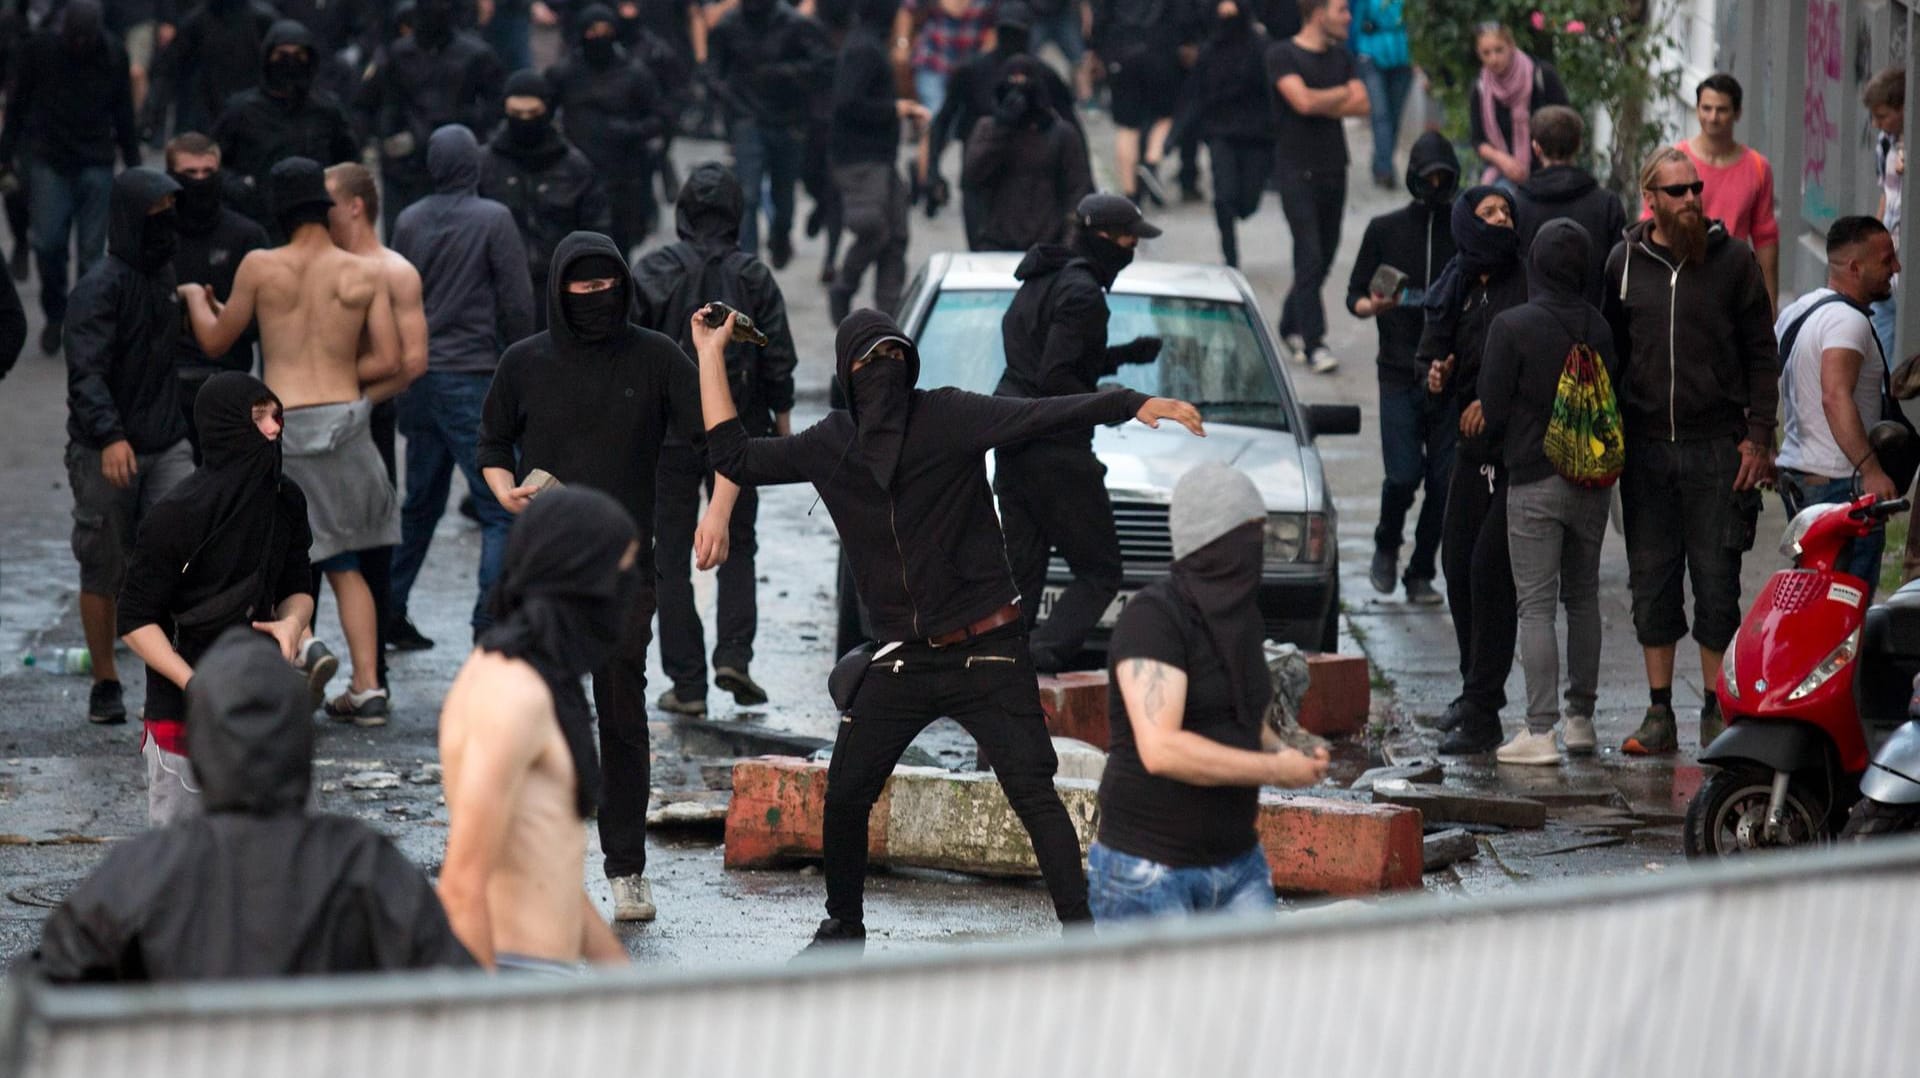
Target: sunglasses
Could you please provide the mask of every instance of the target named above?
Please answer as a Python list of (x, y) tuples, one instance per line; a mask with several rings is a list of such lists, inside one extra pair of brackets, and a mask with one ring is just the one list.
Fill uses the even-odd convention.
[(1690, 183), (1657, 186), (1652, 189), (1674, 198), (1680, 198), (1689, 195), (1699, 196), (1704, 188), (1704, 182), (1696, 180)]

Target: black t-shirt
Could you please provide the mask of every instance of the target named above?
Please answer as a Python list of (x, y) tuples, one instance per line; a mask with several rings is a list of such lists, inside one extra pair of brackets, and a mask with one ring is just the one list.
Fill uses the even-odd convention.
[[(1167, 865), (1189, 867), (1221, 864), (1244, 854), (1256, 845), (1257, 787), (1198, 786), (1150, 774), (1141, 762), (1116, 673), (1109, 696), (1110, 747), (1099, 793), (1100, 817), (1099, 842), (1117, 851)], [(1147, 586), (1128, 602), (1110, 640), (1110, 674), (1127, 659), (1151, 659), (1185, 671), (1189, 679), (1181, 728), (1230, 747), (1251, 750), (1260, 749), (1259, 718), (1243, 723), (1234, 710), (1227, 672), (1209, 638), (1199, 614), (1175, 592), (1169, 580)]]
[[(1340, 118), (1305, 115), (1295, 111), (1275, 89), (1275, 102), (1278, 169), (1295, 173), (1343, 172), (1350, 161)], [(1275, 86), (1286, 75), (1299, 75), (1310, 90), (1322, 90), (1343, 86), (1358, 76), (1352, 56), (1345, 48), (1331, 47), (1322, 52), (1311, 52), (1288, 39), (1273, 42), (1265, 55), (1268, 86)]]

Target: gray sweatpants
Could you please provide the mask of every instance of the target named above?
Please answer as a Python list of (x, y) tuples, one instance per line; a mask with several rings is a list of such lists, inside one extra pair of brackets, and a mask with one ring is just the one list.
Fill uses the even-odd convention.
[(1582, 488), (1556, 475), (1538, 481), (1510, 486), (1508, 494), (1508, 536), (1518, 618), (1518, 644), (1526, 686), (1528, 730), (1537, 734), (1551, 731), (1558, 721), (1559, 663), (1555, 604), (1556, 590), (1567, 611), (1568, 626), (1566, 703), (1569, 714), (1593, 715), (1597, 691), (1602, 630), (1597, 597), (1601, 549), (1610, 506), (1610, 491), (1604, 488)]

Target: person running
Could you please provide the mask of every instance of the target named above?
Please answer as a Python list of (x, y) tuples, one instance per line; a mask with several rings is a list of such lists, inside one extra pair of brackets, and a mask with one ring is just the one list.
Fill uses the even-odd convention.
[(493, 602), (496, 615), (450, 686), (441, 714), (438, 745), (444, 773), (449, 826), (437, 890), (453, 929), (481, 966), (507, 972), (570, 973), (584, 960), (602, 965), (626, 964), (627, 953), (581, 885), (586, 852), (585, 822), (599, 807), (603, 778), (594, 745), (594, 718), (580, 681), (614, 655), (642, 584), (640, 535), (619, 502), (594, 490), (552, 490), (529, 503), (512, 530)]
[(990, 397), (951, 389), (915, 390), (920, 362), (916, 347), (889, 316), (863, 309), (842, 322), (836, 340), (837, 375), (850, 404), (793, 437), (752, 438), (736, 414), (724, 360), (734, 316), (715, 329), (697, 315), (691, 329), (700, 362), (699, 396), (715, 470), (744, 486), (811, 481), (837, 525), (863, 607), (880, 643), (851, 699), (838, 701), (843, 713), (829, 771), (823, 834), (828, 917), (815, 932), (815, 943), (865, 945), (864, 890), (870, 812), (900, 755), (924, 727), (943, 714), (960, 723), (980, 743), (1031, 839), (1057, 915), (1066, 925), (1090, 919), (1079, 842), (1052, 782), (1057, 762), (1040, 709), (1022, 614), (985, 474), (984, 454), (994, 447), (1136, 418), (1152, 427), (1170, 418), (1200, 436), (1202, 419), (1192, 404), (1123, 390), (1037, 400)]
[(1196, 125), (1207, 147), (1213, 187), (1213, 208), (1224, 262), (1232, 268), (1240, 265), (1236, 224), (1257, 212), (1273, 173), (1275, 148), (1272, 109), (1264, 64), (1269, 45), (1267, 37), (1238, 0), (1221, 0), (1215, 5), (1211, 31), (1200, 48), (1191, 79), (1187, 124)]
[(833, 178), (846, 228), (854, 235), (829, 289), (829, 317), (836, 325), (845, 317), (869, 267), (874, 270), (874, 306), (885, 311), (896, 308), (905, 279), (908, 235), (908, 189), (897, 168), (901, 121), (923, 126), (931, 118), (927, 106), (896, 95), (885, 35), (899, 6), (895, 0), (864, 0), (839, 55), (832, 86), (829, 152)]

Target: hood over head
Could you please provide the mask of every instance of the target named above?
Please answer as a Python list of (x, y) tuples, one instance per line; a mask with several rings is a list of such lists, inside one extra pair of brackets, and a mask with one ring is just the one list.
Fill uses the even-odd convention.
[(202, 803), (207, 813), (239, 813), (261, 817), (303, 814), (310, 793), (314, 737), (311, 698), (303, 677), (288, 663), (272, 639), (243, 625), (228, 629), (202, 657), (186, 689), (188, 754), (202, 789)]
[[(903, 447), (912, 392), (921, 368), (916, 346), (893, 319), (879, 311), (870, 308), (853, 311), (840, 325), (836, 339), (837, 370), (856, 429), (850, 451), (856, 465), (867, 468), (881, 488), (890, 490)], [(905, 354), (901, 360), (875, 359), (856, 372), (852, 365), (884, 341), (898, 341)]]
[(745, 202), (743, 190), (735, 173), (723, 163), (705, 162), (695, 167), (682, 184), (675, 206), (677, 233), (682, 240), (701, 243), (720, 243), (730, 247), (737, 243)]
[(481, 153), (477, 139), (466, 126), (459, 124), (445, 124), (435, 129), (429, 138), (427, 160), (429, 174), (439, 194), (476, 194), (479, 185)]
[(876, 309), (862, 308), (852, 312), (840, 323), (835, 340), (836, 376), (841, 382), (849, 408), (858, 417), (856, 398), (851, 391), (852, 365), (854, 361), (865, 356), (875, 345), (889, 338), (902, 342), (905, 347), (906, 387), (911, 390), (917, 383), (921, 365), (916, 345), (907, 334), (891, 317)]
[(607, 23), (617, 31), (620, 21), (612, 7), (601, 3), (591, 3), (580, 9), (575, 19), (575, 41), (584, 41), (586, 33), (596, 23)]
[(1592, 238), (1585, 227), (1569, 219), (1561, 218), (1547, 222), (1538, 231), (1528, 255), (1529, 298), (1534, 301), (1547, 300), (1581, 302), (1588, 292), (1592, 263)]
[(1005, 56), (1027, 52), (1030, 46), (1033, 13), (1026, 4), (1014, 0), (999, 6), (995, 22), (995, 52)]
[[(1417, 203), (1437, 208), (1447, 206), (1457, 193), (1460, 174), (1460, 166), (1457, 153), (1451, 141), (1438, 131), (1429, 131), (1422, 134), (1411, 148), (1405, 180), (1408, 191)], [(1436, 191), (1429, 183), (1428, 178), (1436, 173), (1445, 173), (1448, 177)]]
[(283, 409), (279, 398), (260, 380), (242, 372), (225, 371), (207, 380), (194, 400), (195, 429), (198, 433), (203, 468), (215, 470), (247, 465), (270, 458), (272, 473), (277, 477), (280, 465), (280, 442), (266, 438), (252, 419), (253, 406), (270, 401), (278, 411)]
[(1236, 714), (1240, 722), (1258, 728), (1273, 693), (1262, 646), (1265, 631), (1257, 600), (1264, 558), (1265, 504), (1251, 478), (1225, 463), (1207, 462), (1188, 471), (1175, 483), (1169, 513), (1169, 526), (1175, 558), (1168, 571), (1175, 591), (1202, 615), (1203, 625), (1226, 671)]
[[(261, 57), (262, 87), (269, 96), (283, 99), (304, 100), (311, 88), (317, 68), (318, 50), (313, 36), (300, 22), (281, 18), (272, 24), (263, 40)], [(275, 49), (291, 45), (305, 49), (305, 60), (297, 62), (273, 61), (272, 56)]]
[[(634, 283), (619, 250), (610, 238), (597, 232), (575, 231), (563, 238), (556, 247), (550, 262), (546, 299), (549, 313), (548, 331), (555, 348), (564, 354), (603, 350), (617, 343), (616, 331), (627, 324), (627, 315), (633, 302)], [(570, 315), (566, 282), (610, 276), (617, 281), (611, 291), (590, 294), (599, 298), (589, 301), (589, 306), (610, 308), (611, 314), (601, 319), (606, 325), (593, 326), (583, 312), (576, 312), (580, 317)]]
[[(161, 268), (149, 266), (148, 255), (152, 248), (149, 232), (149, 212), (157, 203), (179, 191), (179, 184), (162, 171), (142, 166), (124, 171), (114, 178), (111, 192), (108, 240), (109, 253), (130, 265), (148, 272)], [(163, 227), (173, 227), (170, 218)]]
[(555, 124), (553, 112), (554, 99), (551, 84), (537, 71), (524, 69), (509, 77), (504, 88), (503, 101), (517, 97), (532, 97), (540, 100), (545, 110), (539, 117), (530, 119), (506, 115), (488, 148), (537, 171), (549, 167), (566, 156), (568, 146)]
[(553, 105), (554, 93), (551, 85), (544, 75), (536, 70), (530, 68), (517, 71), (508, 77), (504, 85), (503, 98), (519, 96), (538, 97), (550, 110)]
[(456, 30), (455, 17), (455, 3), (451, 0), (416, 0), (414, 16), (415, 32), (421, 44), (430, 49), (442, 48), (451, 40)]

